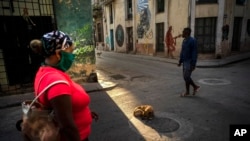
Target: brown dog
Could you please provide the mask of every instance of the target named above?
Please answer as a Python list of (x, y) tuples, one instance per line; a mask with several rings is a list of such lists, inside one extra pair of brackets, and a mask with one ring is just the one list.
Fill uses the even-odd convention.
[(147, 119), (145, 120), (150, 120), (154, 118), (154, 111), (152, 106), (150, 105), (140, 105), (142, 106), (138, 106), (134, 109), (134, 113), (133, 113), (135, 117), (140, 117), (142, 120)]

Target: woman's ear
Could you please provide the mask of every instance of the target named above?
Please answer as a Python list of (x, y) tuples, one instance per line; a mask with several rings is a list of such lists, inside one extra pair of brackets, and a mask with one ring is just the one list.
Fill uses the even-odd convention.
[(61, 52), (60, 54), (61, 50), (59, 49), (58, 48), (55, 52), (56, 58), (57, 56), (58, 61), (60, 61), (61, 57)]

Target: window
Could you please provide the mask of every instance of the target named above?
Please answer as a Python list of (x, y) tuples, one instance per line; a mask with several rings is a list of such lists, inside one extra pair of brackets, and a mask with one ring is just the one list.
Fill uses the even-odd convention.
[(98, 40), (97, 38), (98, 42), (104, 42), (103, 36), (102, 27), (101, 23), (98, 23), (97, 26), (97, 34)]
[(216, 25), (216, 18), (214, 17), (210, 17), (212, 18), (196, 18), (195, 21), (195, 38), (197, 39), (198, 51), (201, 53), (214, 53), (215, 51), (215, 47)]
[(156, 23), (156, 51), (159, 52), (164, 52), (164, 23)]
[(112, 3), (109, 7), (109, 12), (110, 20), (110, 24), (113, 24), (113, 14)]
[(199, 4), (204, 4), (213, 3), (217, 3), (219, 1), (217, 0), (196, 0), (196, 3)]
[(133, 14), (131, 13), (133, 13), (132, 8), (132, 0), (127, 0), (127, 19), (131, 20), (133, 18)]
[(157, 11), (158, 13), (163, 12), (164, 12), (165, 0), (157, 0)]
[(247, 22), (247, 31), (249, 37), (250, 35), (250, 19), (248, 19)]
[(244, 5), (245, 1), (246, 0), (236, 0), (236, 5)]

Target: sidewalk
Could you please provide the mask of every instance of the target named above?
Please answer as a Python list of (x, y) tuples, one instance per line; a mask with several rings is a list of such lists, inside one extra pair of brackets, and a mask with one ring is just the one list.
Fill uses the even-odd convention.
[[(250, 58), (250, 52), (247, 52), (247, 53), (236, 55), (231, 56), (226, 58), (221, 59), (205, 60), (198, 60), (197, 65), (197, 67), (204, 67), (202, 68), (209, 67), (218, 67), (223, 66), (228, 64), (237, 62), (248, 59)], [(98, 72), (98, 83), (86, 83), (82, 85), (87, 92), (89, 93), (97, 91), (101, 91), (114, 88), (118, 84), (113, 83), (108, 80), (110, 80), (109, 76), (108, 76), (103, 73), (99, 71)], [(0, 97), (0, 109), (16, 106), (20, 106), (22, 101), (26, 100), (30, 100), (34, 98), (33, 93), (25, 93), (27, 94), (23, 94), (7, 96)], [(161, 57), (149, 56), (140, 55), (126, 54), (120, 54), (122, 55), (126, 55), (132, 57), (136, 57), (149, 60), (155, 61), (159, 61), (169, 63), (178, 64), (178, 59), (170, 59)], [(113, 52), (105, 52), (108, 53), (115, 53)]]
[[(89, 93), (97, 91), (101, 91), (111, 89), (115, 87), (116, 87), (117, 84), (113, 83), (108, 81), (108, 79), (106, 75), (99, 71), (97, 75), (98, 75), (98, 81), (100, 82), (94, 83), (86, 83), (82, 85), (88, 94)], [(30, 93), (20, 94), (8, 96), (4, 96), (0, 97), (0, 109), (17, 106), (21, 106), (21, 102), (27, 100), (32, 100), (34, 97), (34, 93), (32, 92)]]
[[(243, 53), (235, 55), (230, 56), (225, 58), (219, 59), (200, 60), (198, 60), (197, 65), (198, 68), (204, 68), (215, 67), (219, 67), (233, 63), (248, 59), (250, 59), (250, 52), (245, 52), (247, 53)], [(167, 63), (178, 64), (179, 59), (171, 59), (164, 57), (151, 56), (143, 55), (125, 54), (123, 55), (129, 55), (131, 57), (135, 57), (144, 59), (149, 60), (165, 62)], [(107, 53), (109, 53), (108, 51)], [(113, 53), (112, 51), (111, 53)]]

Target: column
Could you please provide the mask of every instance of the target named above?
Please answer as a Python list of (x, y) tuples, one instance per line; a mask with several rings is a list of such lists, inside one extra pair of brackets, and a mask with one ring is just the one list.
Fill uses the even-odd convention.
[(221, 58), (222, 52), (221, 45), (222, 37), (222, 33), (221, 29), (223, 26), (224, 9), (225, 5), (225, 0), (218, 0), (218, 10), (217, 25), (216, 30), (217, 28), (216, 32), (215, 51), (216, 58)]

